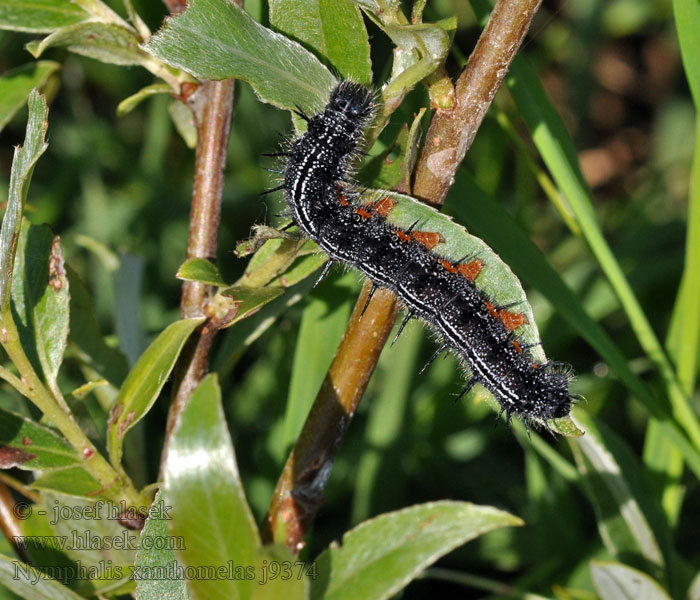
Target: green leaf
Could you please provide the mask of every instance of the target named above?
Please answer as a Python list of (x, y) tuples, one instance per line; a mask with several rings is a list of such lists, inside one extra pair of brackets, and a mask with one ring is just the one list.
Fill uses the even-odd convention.
[(35, 505), (31, 512), (27, 511), (21, 524), (21, 532), (24, 538), (21, 543), (26, 549), (32, 565), (39, 570), (48, 567), (54, 569), (44, 573), (59, 579), (65, 585), (69, 586), (72, 590), (85, 595), (94, 595), (94, 586), (87, 578), (77, 579), (78, 575), (75, 562), (70, 559), (65, 550), (68, 540), (64, 540), (57, 537), (50, 523), (54, 517), (53, 512), (46, 511), (42, 505)]
[(179, 267), (176, 277), (183, 280), (199, 282), (215, 286), (223, 286), (227, 285), (217, 267), (211, 262), (205, 259), (199, 258), (188, 259)]
[(66, 539), (65, 551), (67, 555), (91, 574), (89, 578), (97, 593), (112, 589), (127, 581), (131, 573), (138, 543), (137, 533), (122, 526), (118, 519), (126, 507), (121, 505), (94, 499), (76, 498), (46, 493), (42, 495), (43, 507), (49, 518), (57, 540)]
[(674, 21), (677, 29), (682, 59), (688, 82), (697, 112), (700, 113), (700, 37), (698, 33), (700, 29), (700, 4), (695, 0), (673, 0)]
[(256, 227), (254, 237), (238, 245), (235, 253), (240, 257), (255, 252), (248, 264), (244, 274), (237, 283), (242, 286), (257, 288), (267, 285), (287, 288), (314, 272), (328, 260), (327, 256), (310, 240), (283, 233), (269, 227)]
[(445, 59), (450, 46), (450, 36), (441, 26), (434, 24), (412, 24), (408, 25), (376, 21), (396, 45), (394, 64), (392, 70), (391, 80), (384, 90), (382, 95), (386, 99), (401, 96), (435, 71)]
[(414, 118), (410, 130), (405, 123), (400, 128), (398, 133), (392, 143), (378, 155), (371, 156), (363, 165), (361, 170), (358, 174), (358, 180), (370, 187), (382, 189), (395, 189), (399, 183), (404, 182), (410, 184), (410, 178), (416, 158), (422, 132), (420, 122), (425, 112), (425, 108), (421, 108)]
[[(230, 560), (235, 567), (244, 569), (255, 564), (256, 551), (260, 546), (258, 530), (244, 494), (221, 402), (220, 389), (215, 375), (209, 375), (200, 383), (184, 409), (172, 434), (164, 470), (164, 488), (166, 504), (173, 506), (168, 524), (171, 534), (184, 538), (184, 549), (178, 552), (181, 563), (191, 567), (226, 568)], [(199, 600), (228, 600), (249, 597), (254, 582), (241, 578), (226, 577), (216, 580), (207, 579), (189, 580), (189, 587), (192, 597)]]
[(134, 108), (148, 97), (159, 94), (172, 94), (173, 90), (170, 85), (163, 83), (156, 83), (143, 88), (136, 93), (126, 98), (120, 102), (117, 108), (117, 116), (122, 117), (131, 112)]
[(595, 588), (601, 600), (670, 600), (670, 596), (659, 584), (646, 574), (638, 570), (617, 562), (602, 562), (592, 561), (591, 566), (591, 574)]
[(0, 555), (0, 584), (17, 594), (25, 600), (83, 600), (83, 597), (77, 594), (57, 581), (47, 577), (38, 570), (14, 558)]
[(42, 88), (51, 75), (60, 68), (60, 63), (49, 61), (37, 61), (8, 71), (0, 77), (0, 132), (13, 116), (25, 103), (33, 88)]
[[(518, 305), (518, 313), (525, 317), (526, 322), (515, 330), (519, 340), (526, 344), (536, 344), (541, 340), (530, 304), (519, 280), (508, 265), (481, 239), (472, 235), (462, 226), (456, 223), (447, 215), (439, 212), (409, 196), (393, 192), (370, 190), (362, 199), (368, 202), (373, 202), (382, 197), (391, 197), (396, 203), (390, 211), (387, 218), (390, 224), (406, 230), (416, 223), (414, 231), (434, 232), (439, 234), (444, 241), (437, 244), (432, 251), (456, 263), (465, 257), (478, 257), (483, 267), (474, 283), (498, 306)], [(569, 437), (581, 434), (570, 417), (548, 421), (548, 426)], [(548, 361), (541, 346), (535, 346), (530, 349), (532, 360), (543, 364)], [(496, 410), (500, 410), (500, 406), (489, 392), (485, 397)], [(478, 383), (470, 394), (476, 394), (485, 389)]]
[(52, 47), (67, 47), (70, 51), (107, 63), (121, 65), (139, 65), (150, 59), (139, 47), (140, 41), (133, 31), (121, 25), (90, 21), (62, 28), (56, 31), (42, 40), (36, 40), (28, 43), (26, 49), (36, 58), (42, 55), (45, 50)]
[(222, 295), (232, 298), (236, 306), (236, 314), (231, 320), (226, 322), (225, 327), (229, 327), (242, 320), (253, 315), (257, 312), (266, 304), (278, 297), (284, 294), (284, 290), (276, 287), (248, 288), (246, 287), (235, 286), (222, 291)]
[(318, 578), (311, 581), (311, 599), (338, 600), (360, 598), (367, 600), (379, 600), (391, 597), (404, 587), (428, 566), (455, 548), (477, 537), (500, 527), (522, 525), (521, 520), (503, 511), (487, 506), (479, 506), (464, 502), (442, 501), (418, 505), (386, 514), (364, 522), (344, 535), (341, 545), (334, 543), (317, 558)]
[(0, 3), (0, 29), (7, 29), (35, 33), (48, 33), (60, 28), (76, 24), (90, 18), (90, 14), (85, 11), (76, 3), (71, 0), (11, 0)]
[(82, 363), (103, 377), (118, 389), (127, 375), (128, 367), (125, 356), (118, 350), (107, 345), (104, 340), (98, 325), (92, 300), (88, 291), (76, 272), (66, 263), (66, 272), (70, 285), (71, 294), (70, 311), (70, 324), (69, 339), (74, 345), (79, 358)]
[(128, 375), (119, 393), (111, 412), (108, 430), (108, 447), (110, 459), (114, 465), (120, 465), (122, 456), (124, 436), (151, 408), (172, 370), (186, 341), (197, 327), (204, 322), (203, 318), (179, 320), (166, 328), (149, 346), (138, 360)]
[(47, 120), (48, 110), (45, 99), (34, 90), (29, 97), (29, 113), (24, 146), (15, 148), (11, 172), (7, 206), (0, 231), (0, 317), (4, 316), (9, 308), (14, 258), (21, 225), (21, 217), (35, 163), (46, 149), (45, 136), (48, 124)]
[(371, 85), (372, 75), (368, 36), (359, 7), (346, 0), (271, 0), (269, 4), (270, 24), (280, 32), (314, 50), (318, 55), (327, 59), (334, 71), (338, 73), (345, 79), (352, 79), (366, 85)]
[(197, 139), (197, 130), (194, 122), (194, 118), (191, 110), (179, 100), (174, 100), (169, 104), (168, 111), (172, 121), (183, 140), (188, 148), (193, 149), (196, 147)]
[(330, 72), (316, 57), (301, 46), (282, 35), (272, 32), (254, 21), (234, 3), (223, 0), (192, 0), (184, 13), (168, 19), (162, 29), (157, 32), (145, 46), (147, 51), (168, 64), (179, 67), (201, 79), (222, 79), (234, 77), (248, 81), (262, 100), (282, 108), (293, 109), (297, 103), (311, 112), (326, 104), (330, 90), (337, 82)]
[[(618, 557), (631, 553), (638, 554), (654, 565), (663, 568), (664, 560), (657, 538), (651, 527), (649, 518), (642, 509), (640, 502), (646, 504), (647, 514), (652, 513), (650, 506), (651, 492), (645, 485), (643, 472), (630, 451), (600, 424), (581, 411), (576, 415), (585, 426), (586, 434), (572, 443), (572, 449), (586, 490), (596, 511), (598, 526), (602, 539), (610, 553)], [(657, 515), (656, 521), (657, 525), (662, 521)]]
[(257, 585), (252, 589), (251, 600), (304, 600), (308, 599), (309, 580), (306, 575), (310, 567), (300, 560), (287, 547), (267, 546), (260, 549), (257, 554), (255, 568), (256, 581)]
[(53, 430), (19, 415), (0, 409), (0, 468), (6, 469), (14, 466), (27, 470), (42, 470), (59, 468), (77, 464), (81, 462), (81, 458), (65, 439)]
[(142, 531), (135, 563), (136, 583), (136, 592), (139, 600), (189, 600), (189, 596), (184, 579), (157, 576), (160, 570), (166, 574), (177, 562), (174, 548), (178, 545), (178, 539), (171, 536), (167, 529), (170, 507), (166, 506), (163, 500), (163, 491), (159, 490), (154, 500), (144, 527)]
[(106, 493), (101, 491), (104, 487), (80, 466), (53, 470), (44, 473), (35, 479), (31, 487), (36, 489), (59, 493), (77, 498), (88, 498), (92, 500), (100, 499), (106, 500), (111, 497)]
[(69, 284), (66, 275), (60, 241), (46, 225), (34, 226), (24, 221), (17, 244), (17, 252), (12, 283), (12, 298), (15, 321), (23, 348), (38, 373), (43, 372), (46, 382), (56, 395), (61, 396), (56, 380), (67, 342), (70, 310)]

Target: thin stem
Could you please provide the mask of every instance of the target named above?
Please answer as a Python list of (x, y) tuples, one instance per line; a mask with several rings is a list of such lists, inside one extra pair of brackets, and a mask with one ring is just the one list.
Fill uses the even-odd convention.
[(4, 380), (11, 385), (24, 396), (29, 396), (29, 391), (22, 381), (10, 371), (4, 367), (0, 366), (0, 378)]
[(26, 497), (34, 503), (39, 503), (41, 500), (41, 496), (26, 485), (15, 478), (9, 475), (4, 471), (0, 471), (0, 483), (12, 489)]
[[(198, 127), (198, 137), (195, 161), (195, 171), (187, 252), (187, 258), (202, 258), (213, 261), (216, 255), (226, 159), (234, 94), (234, 80), (206, 81), (192, 96), (192, 107)], [(167, 421), (165, 441), (161, 461), (161, 468), (167, 457), (168, 443), (178, 416), (184, 408), (195, 388), (207, 372), (211, 348), (220, 324), (214, 319), (208, 319), (192, 337), (183, 351), (175, 371), (175, 383)], [(198, 282), (184, 281), (180, 309), (182, 318), (208, 316), (207, 307), (212, 295), (212, 287)]]
[[(322, 501), (323, 493), (334, 459), (392, 327), (397, 312), (396, 299), (391, 293), (381, 290), (376, 293), (363, 318), (359, 319), (369, 288), (368, 281), (357, 303), (344, 337), (300, 435), (286, 463), (276, 487), (266, 519), (263, 534), (264, 540), (284, 543), (295, 553), (304, 547), (304, 538)], [(453, 181), (453, 177), (498, 89), (539, 5), (539, 1), (499, 0), (466, 67), (457, 81), (455, 105), (450, 109), (438, 109), (434, 114), (424, 147), (416, 166), (413, 193), (430, 205), (441, 206)]]
[(20, 374), (26, 397), (36, 405), (48, 419), (63, 435), (84, 460), (81, 465), (102, 487), (99, 491), (110, 495), (115, 502), (123, 501), (130, 506), (141, 506), (139, 494), (128, 479), (120, 476), (104, 457), (100, 454), (75, 420), (63, 397), (56, 397), (43, 383), (33, 368), (22, 347), (14, 321), (8, 311), (2, 318), (2, 346)]

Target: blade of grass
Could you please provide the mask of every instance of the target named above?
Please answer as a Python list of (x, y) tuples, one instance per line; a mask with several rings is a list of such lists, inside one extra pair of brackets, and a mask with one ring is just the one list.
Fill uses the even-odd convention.
[(508, 81), (509, 87), (521, 112), (533, 134), (533, 140), (556, 182), (566, 197), (580, 227), (582, 233), (619, 300), (642, 347), (663, 378), (676, 420), (685, 430), (696, 448), (700, 448), (700, 423), (690, 405), (687, 397), (680, 385), (672, 365), (665, 353), (631, 287), (603, 234), (596, 220), (590, 192), (583, 181), (573, 150), (572, 142), (561, 121), (549, 102), (533, 72), (521, 56), (515, 58)]
[[(598, 323), (592, 320), (584, 311), (579, 300), (564, 283), (560, 276), (546, 261), (540, 252), (503, 208), (476, 186), (469, 175), (460, 170), (454, 186), (455, 191), (448, 200), (447, 212), (453, 214), (475, 234), (484, 239), (510, 266), (525, 283), (538, 289), (552, 304), (561, 316), (567, 320), (610, 366), (629, 390), (642, 401), (652, 415), (659, 419), (665, 432), (681, 450), (690, 467), (696, 474), (700, 476), (700, 454), (696, 446), (690, 443), (677, 422), (670, 416), (668, 406), (652, 393), (630, 368), (626, 357)], [(453, 201), (456, 196), (460, 198), (459, 202)]]
[[(676, 365), (679, 380), (684, 391), (690, 398), (695, 387), (698, 364), (698, 342), (700, 335), (700, 312), (696, 309), (700, 304), (700, 123), (697, 122), (694, 161), (691, 175), (686, 246), (685, 266), (674, 308), (665, 347)], [(684, 494), (681, 482), (683, 467), (678, 451), (672, 447), (668, 439), (662, 435), (656, 422), (652, 421), (647, 431), (644, 447), (644, 462), (657, 479), (662, 490), (662, 507), (671, 526), (677, 524)], [(674, 14), (684, 68), (696, 109), (696, 113), (700, 113), (700, 38), (697, 34), (700, 29), (700, 4), (691, 0), (673, 0)]]

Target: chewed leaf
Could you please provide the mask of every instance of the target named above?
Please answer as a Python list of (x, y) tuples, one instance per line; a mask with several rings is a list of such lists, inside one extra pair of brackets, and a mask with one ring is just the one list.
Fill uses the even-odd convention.
[(231, 287), (222, 292), (223, 295), (233, 298), (236, 304), (237, 308), (236, 316), (229, 322), (225, 326), (230, 326), (248, 316), (250, 316), (256, 312), (265, 304), (280, 296), (284, 293), (283, 289), (276, 287), (249, 288), (243, 287)]
[(136, 65), (141, 64), (150, 58), (139, 47), (139, 40), (133, 31), (120, 25), (95, 22), (93, 21), (70, 26), (60, 29), (40, 41), (36, 40), (27, 44), (27, 49), (33, 56), (38, 57), (47, 49), (53, 47), (67, 47), (73, 52), (107, 63), (122, 65)]
[(65, 439), (51, 429), (19, 415), (0, 409), (0, 468), (4, 469), (14, 467), (32, 470), (48, 470), (80, 464), (81, 458)]
[[(390, 198), (395, 202), (388, 213), (387, 219), (389, 223), (403, 229), (407, 229), (417, 222), (413, 231), (436, 233), (443, 239), (432, 248), (435, 254), (455, 262), (460, 260), (466, 263), (471, 259), (478, 259), (483, 266), (474, 282), (495, 304), (502, 306), (513, 305), (517, 312), (525, 316), (525, 322), (517, 328), (518, 337), (525, 343), (539, 343), (539, 336), (532, 311), (520, 282), (508, 266), (483, 240), (468, 233), (466, 229), (447, 216), (407, 195), (381, 190), (368, 190), (363, 198), (368, 204), (384, 198)], [(531, 357), (540, 362), (547, 362), (543, 350), (538, 346), (531, 349)]]
[(43, 374), (48, 385), (58, 394), (57, 377), (66, 346), (69, 327), (69, 288), (59, 238), (46, 226), (29, 225), (25, 220), (18, 239), (12, 284), (12, 299), (16, 317), (16, 323), (23, 348), (37, 371)]
[(234, 3), (217, 0), (192, 0), (184, 13), (168, 19), (163, 27), (145, 46), (145, 50), (168, 64), (181, 68), (199, 78), (216, 80), (234, 77), (249, 82), (262, 100), (285, 109), (293, 109), (297, 103), (309, 111), (326, 103), (328, 91), (337, 83), (330, 71), (312, 54), (297, 43), (260, 25)]

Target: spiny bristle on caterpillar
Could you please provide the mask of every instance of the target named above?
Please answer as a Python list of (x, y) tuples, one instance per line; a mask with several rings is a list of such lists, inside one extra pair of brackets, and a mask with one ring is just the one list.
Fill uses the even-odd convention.
[(509, 311), (523, 301), (499, 303), (482, 290), (489, 277), (487, 263), (472, 253), (455, 262), (432, 248), (445, 241), (441, 234), (421, 231), (419, 219), (406, 228), (393, 225), (388, 218), (395, 203), (385, 195), (364, 203), (364, 190), (355, 182), (353, 164), (363, 153), (358, 148), (376, 110), (376, 101), (371, 91), (358, 83), (344, 81), (331, 90), (329, 102), (321, 112), (310, 116), (297, 106), (294, 112), (307, 122), (307, 132), (295, 139), (287, 141), (291, 150), (272, 154), (285, 160), (283, 184), (269, 191), (284, 190), (293, 221), (302, 233), (317, 243), (330, 258), (316, 284), (323, 279), (335, 261), (356, 268), (373, 282), (361, 314), (365, 312), (377, 288), (385, 288), (395, 293), (407, 311), (392, 343), (396, 342), (411, 317), (420, 317), (440, 338), (439, 346), (428, 364), (445, 351), (456, 354), (465, 369), (467, 382), (457, 399), (466, 395), (477, 382), (490, 391), (499, 403), (508, 423), (513, 415), (517, 415), (529, 425), (568, 415), (574, 398), (569, 392), (570, 371), (554, 363), (535, 363), (526, 350), (540, 344), (522, 339), (517, 332), (529, 322), (526, 314)]

